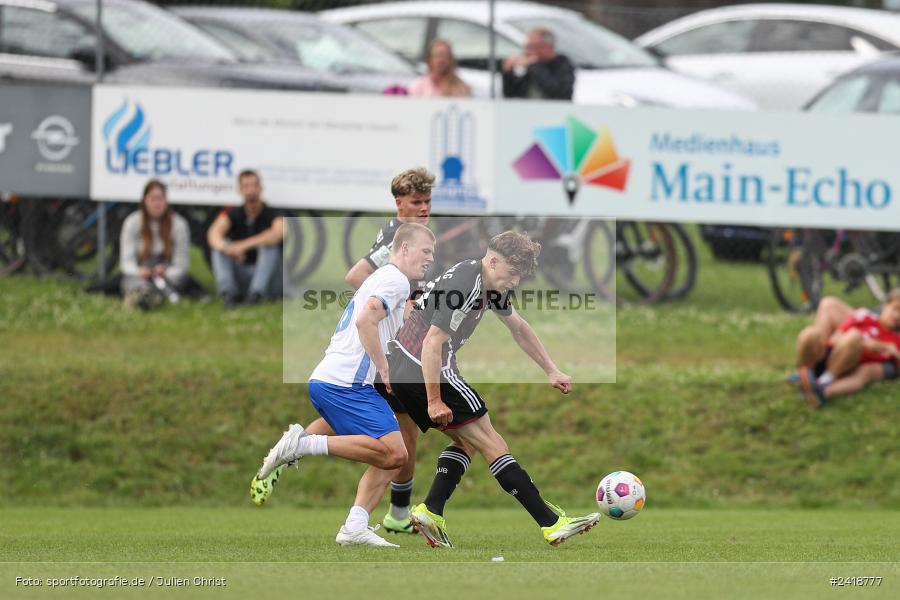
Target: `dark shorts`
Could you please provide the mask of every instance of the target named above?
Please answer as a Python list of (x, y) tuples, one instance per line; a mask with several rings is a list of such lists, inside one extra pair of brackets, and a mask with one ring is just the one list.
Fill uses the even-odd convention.
[(386, 388), (381, 379), (380, 374), (376, 373), (373, 385), (380, 395), (386, 400), (392, 411), (396, 414), (403, 414), (408, 413), (406, 409), (393, 394), (388, 393)]
[(400, 405), (400, 409), (394, 411), (407, 413), (423, 433), (431, 428), (444, 430), (457, 428), (472, 422), (485, 415), (488, 411), (479, 394), (454, 370), (441, 371), (441, 399), (453, 413), (453, 420), (446, 426), (439, 425), (431, 420), (428, 415), (428, 401), (422, 373), (421, 366), (408, 357), (401, 351), (394, 350), (389, 359), (390, 376), (395, 402)]
[(814, 373), (817, 378), (824, 374), (827, 369), (827, 362), (829, 358), (832, 351), (830, 346), (826, 351), (826, 352), (822, 359), (817, 363), (815, 365), (813, 369)]
[(889, 360), (882, 363), (884, 371), (884, 380), (892, 380), (897, 379), (900, 374), (900, 370), (895, 362)]

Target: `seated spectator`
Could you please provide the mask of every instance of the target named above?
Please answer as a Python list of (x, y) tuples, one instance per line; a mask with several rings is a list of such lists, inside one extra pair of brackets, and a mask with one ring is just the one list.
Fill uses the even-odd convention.
[(426, 97), (471, 97), (471, 89), (458, 75), (456, 69), (456, 60), (448, 41), (441, 39), (435, 39), (429, 45), (427, 58), (428, 72), (411, 83), (409, 89), (409, 96)]
[(176, 302), (188, 276), (190, 253), (190, 231), (186, 220), (172, 210), (168, 203), (166, 186), (158, 180), (151, 180), (145, 186), (139, 209), (128, 216), (123, 223), (120, 235), (120, 269), (122, 273), (121, 287), (126, 306), (146, 308), (157, 306), (167, 299)]
[(827, 297), (820, 302), (814, 323), (803, 330), (798, 337), (798, 371), (787, 378), (798, 385), (805, 400), (812, 408), (821, 408), (828, 398), (860, 391), (871, 382), (896, 379), (900, 365), (900, 287), (891, 291), (879, 315), (863, 307), (856, 310), (837, 298)]
[(524, 54), (507, 58), (502, 64), (503, 94), (506, 98), (552, 99), (563, 100), (572, 100), (575, 80), (575, 68), (571, 61), (564, 55), (556, 53), (554, 34), (545, 28), (534, 28), (528, 34)]
[(282, 295), (282, 244), (284, 237), (284, 225), (281, 213), (262, 202), (262, 188), (259, 175), (254, 170), (244, 170), (239, 174), (238, 183), (243, 202), (241, 206), (223, 210), (210, 227), (207, 236), (212, 256), (212, 265), (217, 289), (227, 307), (233, 307), (242, 301), (246, 304), (256, 304), (264, 300), (280, 299)]

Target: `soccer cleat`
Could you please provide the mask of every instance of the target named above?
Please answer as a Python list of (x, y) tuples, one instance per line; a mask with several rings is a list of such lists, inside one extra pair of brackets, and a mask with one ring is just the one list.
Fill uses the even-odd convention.
[(389, 511), (382, 520), (382, 524), (385, 530), (392, 533), (416, 534), (415, 528), (413, 526), (409, 515), (403, 519), (397, 519)]
[(820, 385), (816, 382), (814, 372), (809, 367), (803, 367), (798, 371), (801, 394), (804, 399), (809, 406), (814, 409), (820, 409), (824, 406), (826, 399), (824, 387)]
[(346, 530), (345, 526), (342, 526), (335, 539), (337, 544), (343, 546), (364, 546), (397, 548), (400, 545), (394, 544), (375, 534), (375, 531), (380, 527), (376, 525), (375, 527), (368, 526), (359, 531), (351, 532)]
[(260, 507), (264, 505), (271, 495), (284, 467), (284, 465), (278, 467), (270, 473), (268, 477), (261, 479), (254, 477), (250, 486), (250, 493), (252, 502)]
[(308, 450), (308, 445), (303, 442), (310, 436), (300, 424), (292, 424), (266, 456), (257, 474), (256, 479), (261, 480), (267, 479), (276, 468), (295, 461), (305, 455)]
[(424, 536), (428, 544), (432, 547), (454, 548), (448, 537), (446, 531), (446, 526), (444, 517), (433, 513), (422, 503), (411, 510), (409, 519), (416, 531)]
[(554, 547), (561, 544), (571, 537), (588, 532), (591, 529), (598, 523), (601, 517), (601, 513), (592, 513), (584, 517), (567, 517), (564, 512), (558, 507), (546, 501), (549, 508), (559, 517), (557, 521), (554, 525), (541, 528), (544, 538)]

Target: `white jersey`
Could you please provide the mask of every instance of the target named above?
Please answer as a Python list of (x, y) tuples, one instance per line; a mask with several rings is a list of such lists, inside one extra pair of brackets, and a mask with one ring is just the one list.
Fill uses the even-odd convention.
[(388, 314), (378, 325), (379, 337), (383, 352), (387, 350), (387, 342), (394, 337), (402, 324), (405, 304), (411, 294), (409, 280), (392, 262), (378, 269), (367, 278), (356, 292), (341, 317), (323, 359), (314, 370), (310, 379), (347, 387), (357, 384), (373, 384), (376, 368), (363, 347), (355, 324), (370, 297), (380, 300)]

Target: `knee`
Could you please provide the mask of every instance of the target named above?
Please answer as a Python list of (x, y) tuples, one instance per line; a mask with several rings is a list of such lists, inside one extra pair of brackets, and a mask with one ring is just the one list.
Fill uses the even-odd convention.
[(383, 457), (383, 464), (377, 466), (385, 470), (392, 470), (402, 468), (407, 462), (408, 458), (408, 454), (405, 446), (400, 445), (398, 446), (389, 446)]
[(818, 328), (814, 326), (808, 326), (801, 331), (798, 337), (798, 345), (801, 347), (806, 347), (815, 345), (819, 345), (823, 343), (822, 334)]
[(857, 329), (851, 329), (841, 335), (836, 345), (842, 347), (855, 350), (858, 349), (862, 349), (864, 344), (864, 337), (861, 331)]

